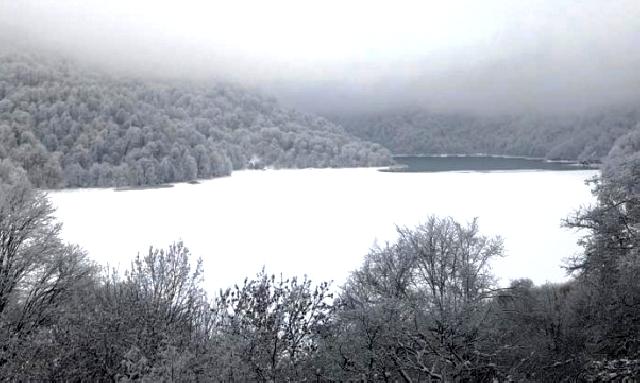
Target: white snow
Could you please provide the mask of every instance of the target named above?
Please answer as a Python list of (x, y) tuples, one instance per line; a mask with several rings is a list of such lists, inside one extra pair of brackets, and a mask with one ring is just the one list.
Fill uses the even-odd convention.
[(88, 189), (56, 191), (49, 194), (63, 225), (63, 237), (70, 242), (79, 244), (99, 263), (125, 269), (136, 254), (146, 252), (150, 245), (164, 247), (181, 238), (193, 254), (204, 259), (206, 284), (211, 290), (241, 282), (245, 276), (252, 276), (265, 265), (267, 272), (282, 273), (286, 276), (307, 274), (313, 281), (332, 280), (338, 285), (344, 281), (350, 271), (358, 267), (371, 245), (395, 239), (395, 224), (414, 226), (431, 214), (449, 215), (459, 220), (468, 220), (478, 216), (482, 233), (504, 237), (507, 256), (495, 262), (494, 271), (504, 285), (514, 278), (527, 277), (538, 283), (563, 281), (566, 277), (561, 267), (563, 259), (580, 251), (576, 243), (580, 234), (560, 227), (561, 220), (580, 206), (595, 201), (583, 181), (597, 174), (594, 170), (568, 171), (539, 171), (408, 173), (378, 172), (374, 169), (328, 169), (237, 171), (230, 177), (208, 180), (196, 185), (180, 184), (167, 188), (115, 192), (111, 189)]

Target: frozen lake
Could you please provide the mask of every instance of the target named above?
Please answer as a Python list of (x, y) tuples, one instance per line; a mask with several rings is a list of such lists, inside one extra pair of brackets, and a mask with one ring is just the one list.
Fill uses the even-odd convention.
[(446, 215), (465, 221), (478, 216), (482, 234), (501, 235), (504, 239), (507, 256), (494, 263), (494, 271), (504, 285), (517, 278), (528, 277), (537, 283), (561, 281), (567, 277), (561, 267), (563, 259), (578, 252), (578, 233), (561, 228), (561, 220), (579, 207), (594, 201), (584, 181), (596, 174), (596, 170), (408, 173), (379, 172), (375, 169), (328, 169), (237, 171), (229, 177), (204, 181), (199, 184), (180, 184), (167, 188), (115, 192), (111, 189), (64, 190), (50, 193), (50, 197), (63, 224), (63, 238), (84, 247), (98, 263), (126, 269), (137, 252), (145, 253), (150, 245), (164, 247), (181, 238), (194, 256), (204, 258), (205, 284), (210, 288), (218, 288), (241, 282), (245, 276), (252, 276), (264, 266), (268, 272), (282, 273), (286, 276), (307, 274), (313, 281), (332, 280), (339, 284), (344, 281), (350, 271), (358, 267), (370, 247), (395, 238), (395, 225), (415, 226), (431, 214)]

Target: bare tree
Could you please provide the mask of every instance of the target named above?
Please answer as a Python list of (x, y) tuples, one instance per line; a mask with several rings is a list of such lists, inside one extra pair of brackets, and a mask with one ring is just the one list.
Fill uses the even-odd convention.
[(333, 310), (330, 300), (333, 296), (329, 291), (328, 282), (313, 286), (310, 280), (285, 279), (267, 275), (262, 271), (255, 280), (245, 280), (244, 284), (223, 292), (217, 302), (220, 318), (218, 329), (220, 337), (224, 343), (222, 347), (228, 353), (221, 358), (227, 361), (222, 367), (230, 381), (244, 381), (249, 380), (266, 382), (281, 381), (287, 377), (297, 381), (314, 376), (316, 370), (311, 366), (311, 362), (317, 351), (317, 342), (325, 330)]
[(30, 358), (41, 349), (34, 349), (27, 346), (33, 337), (45, 337), (38, 332), (50, 324), (60, 312), (59, 305), (69, 298), (78, 285), (86, 283), (94, 270), (91, 264), (86, 260), (85, 253), (75, 246), (64, 245), (59, 237), (61, 225), (52, 217), (54, 210), (43, 193), (32, 188), (24, 172), (5, 160), (0, 162), (0, 344), (0, 371), (5, 371)]
[(428, 380), (443, 381), (467, 378), (481, 381), (491, 379), (496, 375), (489, 356), (482, 348), (482, 329), (489, 306), (486, 301), (496, 292), (494, 279), (490, 271), (490, 259), (502, 255), (502, 241), (498, 238), (488, 238), (479, 234), (476, 220), (465, 226), (449, 218), (430, 217), (427, 222), (413, 230), (398, 228), (399, 237), (396, 243), (372, 250), (361, 269), (354, 272), (342, 296), (343, 310), (340, 319), (349, 323), (345, 327), (352, 335), (340, 348), (343, 368), (351, 373), (361, 373), (369, 380), (397, 376), (407, 382)]

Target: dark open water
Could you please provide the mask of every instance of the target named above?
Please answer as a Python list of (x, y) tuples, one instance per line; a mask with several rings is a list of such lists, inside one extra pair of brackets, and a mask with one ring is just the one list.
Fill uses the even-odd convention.
[(456, 156), (443, 157), (421, 156), (398, 156), (393, 159), (400, 165), (384, 170), (386, 171), (409, 172), (434, 172), (457, 171), (502, 171), (525, 170), (554, 170), (558, 171), (567, 170), (575, 170), (592, 169), (594, 166), (588, 166), (577, 163), (563, 162), (551, 162), (539, 159), (513, 158), (481, 156), (472, 157), (468, 156), (464, 157)]

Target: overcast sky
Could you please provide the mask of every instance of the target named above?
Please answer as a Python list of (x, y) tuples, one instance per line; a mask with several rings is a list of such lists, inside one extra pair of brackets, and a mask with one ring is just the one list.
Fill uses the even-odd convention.
[(159, 76), (230, 79), (257, 86), (295, 106), (322, 112), (353, 110), (377, 110), (389, 107), (423, 107), (438, 110), (466, 110), (479, 112), (572, 111), (638, 103), (640, 94), (640, 0), (517, 0), (367, 1), (243, 0), (223, 1), (96, 0), (70, 1), (0, 0), (0, 32), (4, 39), (60, 52), (114, 69)]

